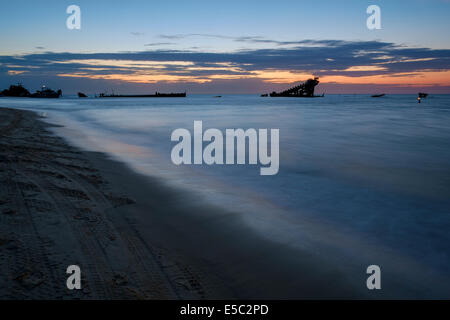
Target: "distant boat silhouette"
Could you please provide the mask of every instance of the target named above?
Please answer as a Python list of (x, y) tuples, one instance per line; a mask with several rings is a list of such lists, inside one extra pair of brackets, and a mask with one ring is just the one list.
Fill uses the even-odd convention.
[(418, 93), (418, 96), (421, 98), (425, 98), (429, 95), (426, 93)]
[(261, 94), (261, 97), (268, 97), (268, 94)]
[(319, 95), (321, 96), (314, 95), (314, 92), (315, 88), (319, 83), (319, 79), (320, 78), (316, 77), (313, 79), (309, 79), (303, 83), (301, 84), (286, 90), (279, 93), (275, 92), (273, 92), (269, 95), (272, 97), (306, 97), (311, 98), (318, 97), (322, 97), (325, 95)]
[(372, 95), (371, 97), (376, 98), (385, 96), (385, 94), (374, 94), (376, 95)]
[(114, 94), (114, 93), (109, 95), (104, 93), (100, 93), (98, 97), (101, 98), (145, 98), (164, 97), (186, 97), (186, 92), (182, 93), (162, 93), (156, 92), (155, 94), (139, 95), (120, 95)]
[(78, 97), (81, 98), (86, 98), (87, 96), (87, 95), (81, 92), (78, 92)]
[(30, 93), (27, 89), (23, 87), (21, 83), (16, 84), (18, 85), (12, 85), (8, 88), (10, 89), (6, 89), (1, 92), (0, 91), (0, 96), (13, 97), (27, 97), (31, 94)]
[(29, 97), (34, 98), (58, 98), (62, 95), (62, 91), (61, 90), (55, 91), (50, 89), (45, 86), (42, 86), (42, 89), (37, 91), (29, 96)]
[(32, 94), (25, 88), (20, 83), (17, 85), (11, 85), (9, 89), (6, 89), (0, 92), (0, 96), (13, 97), (19, 97), (42, 98), (58, 98), (62, 95), (62, 91), (61, 90), (55, 91), (48, 88), (44, 85), (41, 90), (39, 90)]

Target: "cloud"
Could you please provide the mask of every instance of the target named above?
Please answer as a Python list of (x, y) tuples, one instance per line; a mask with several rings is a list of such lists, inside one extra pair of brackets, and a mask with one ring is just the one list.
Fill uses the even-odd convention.
[(177, 40), (189, 38), (194, 37), (203, 38), (207, 38), (226, 39), (235, 41), (246, 42), (259, 41), (257, 40), (263, 41), (263, 37), (259, 36), (242, 36), (238, 37), (222, 35), (218, 34), (193, 33), (192, 33), (188, 34), (178, 34), (170, 35), (162, 34), (158, 36), (159, 38)]
[(153, 46), (157, 46), (172, 45), (176, 44), (177, 43), (169, 42), (160, 42), (156, 43), (150, 43), (143, 45), (145, 46), (149, 46), (149, 47)]
[(337, 45), (343, 42), (338, 40), (325, 40), (321, 41), (311, 40), (287, 41), (281, 41), (277, 40), (267, 39), (261, 36), (229, 36), (218, 34), (192, 33), (188, 34), (174, 34), (172, 35), (162, 34), (158, 36), (159, 38), (175, 40), (179, 40), (193, 37), (204, 38), (211, 38), (231, 40), (231, 41), (247, 43), (266, 44), (273, 44), (279, 46), (293, 45), (304, 46), (324, 46)]
[(131, 35), (136, 36), (142, 36), (146, 34), (142, 32), (141, 32), (130, 32)]
[[(412, 48), (390, 42), (374, 41), (305, 40), (282, 42), (254, 36), (241, 37), (227, 37), (233, 41), (274, 43), (275, 47), (259, 49), (250, 49), (231, 52), (208, 52), (160, 49), (138, 52), (100, 53), (55, 53), (49, 52), (29, 54), (20, 56), (0, 56), (0, 78), (7, 78), (14, 74), (18, 76), (32, 76), (46, 78), (71, 78), (98, 80), (119, 81), (130, 83), (208, 83), (220, 81), (236, 81), (240, 79), (252, 79), (273, 84), (282, 83), (286, 84), (304, 80), (308, 77), (315, 75), (320, 76), (322, 83), (354, 84), (365, 83), (400, 85), (435, 85), (450, 86), (450, 49)], [(188, 34), (184, 35), (160, 35), (168, 39), (180, 39), (191, 36), (214, 37), (226, 37), (212, 34)], [(146, 44), (150, 47), (174, 44), (173, 42), (159, 42)], [(278, 47), (289, 43), (290, 47)]]
[(158, 36), (160, 38), (174, 40), (182, 39), (185, 38), (185, 35), (166, 35), (162, 34)]

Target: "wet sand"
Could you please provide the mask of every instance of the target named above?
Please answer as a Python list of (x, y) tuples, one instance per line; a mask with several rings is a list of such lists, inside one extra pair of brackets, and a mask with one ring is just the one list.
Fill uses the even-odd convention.
[[(49, 131), (50, 125), (33, 112), (1, 108), (0, 116), (0, 299), (213, 299), (238, 298), (257, 299), (330, 298), (364, 298), (364, 274), (354, 282), (345, 278), (336, 266), (331, 266), (319, 257), (264, 239), (245, 226), (238, 215), (203, 203), (192, 195), (170, 188), (161, 181), (136, 174), (121, 163), (108, 159), (104, 154), (80, 151)], [(82, 273), (82, 289), (70, 291), (66, 287), (66, 268), (70, 265), (79, 265)], [(350, 283), (361, 283), (357, 288)]]

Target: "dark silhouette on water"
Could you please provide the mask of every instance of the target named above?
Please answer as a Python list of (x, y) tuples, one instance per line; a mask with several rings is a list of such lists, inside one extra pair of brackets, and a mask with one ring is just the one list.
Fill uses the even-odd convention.
[(186, 97), (186, 92), (182, 93), (161, 93), (157, 92), (153, 95), (152, 94), (144, 95), (120, 95), (114, 94), (114, 93), (109, 95), (104, 93), (100, 93), (98, 97), (101, 98), (145, 98), (164, 97)]
[(425, 98), (429, 95), (426, 93), (418, 93), (418, 96), (421, 98)]
[(372, 98), (376, 98), (385, 96), (385, 94), (376, 94), (371, 96)]
[(0, 96), (13, 97), (19, 97), (42, 98), (58, 98), (62, 95), (62, 91), (61, 90), (55, 91), (50, 89), (43, 86), (41, 90), (39, 90), (32, 94), (25, 88), (20, 83), (17, 85), (11, 85), (9, 89), (7, 89), (3, 90), (0, 94)]
[(87, 96), (87, 95), (81, 92), (78, 92), (78, 97), (81, 98), (86, 98)]
[(313, 79), (309, 79), (305, 82), (301, 84), (279, 93), (273, 92), (269, 95), (272, 97), (322, 97), (325, 95), (315, 96), (314, 93), (315, 88), (319, 83), (319, 79), (320, 78), (316, 77)]
[(27, 89), (23, 87), (21, 83), (16, 84), (18, 85), (12, 85), (7, 89), (3, 90), (0, 94), (0, 96), (13, 97), (27, 97), (31, 94), (30, 93)]
[(43, 86), (41, 90), (35, 91), (37, 92), (32, 94), (28, 97), (35, 98), (59, 98), (62, 94), (62, 92), (60, 88), (58, 91), (55, 91), (46, 87), (47, 86)]

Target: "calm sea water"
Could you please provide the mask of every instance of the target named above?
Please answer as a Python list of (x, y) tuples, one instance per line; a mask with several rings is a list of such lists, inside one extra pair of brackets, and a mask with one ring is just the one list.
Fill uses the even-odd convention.
[[(77, 145), (89, 150), (103, 151), (124, 162), (140, 173), (161, 178), (167, 183), (189, 191), (201, 201), (210, 202), (241, 214), (245, 223), (272, 240), (326, 257), (336, 263), (350, 263), (356, 267), (377, 263), (394, 275), (404, 275), (419, 282), (419, 286), (426, 287), (435, 280), (437, 291), (450, 295), (448, 276), (450, 260), (450, 95), (433, 95), (418, 104), (414, 95), (392, 95), (376, 99), (361, 95), (331, 95), (319, 99), (263, 98), (248, 95), (232, 95), (215, 98), (211, 96), (194, 95), (184, 99), (89, 99), (67, 98), (52, 100), (0, 98), (0, 106), (35, 110), (47, 113), (50, 121), (65, 125), (58, 132)], [(170, 141), (172, 130), (184, 127), (192, 132), (194, 120), (202, 120), (204, 130), (208, 128), (276, 128), (280, 129), (280, 170), (276, 176), (259, 176), (259, 165), (174, 166), (169, 155), (175, 143)]]

